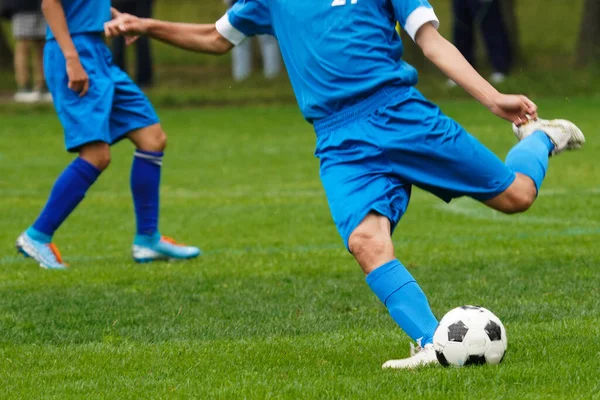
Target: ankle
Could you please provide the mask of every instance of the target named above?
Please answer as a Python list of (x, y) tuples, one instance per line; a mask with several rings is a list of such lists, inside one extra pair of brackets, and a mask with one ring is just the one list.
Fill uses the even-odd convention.
[(32, 226), (27, 229), (26, 234), (32, 239), (39, 242), (44, 243), (51, 243), (52, 239), (52, 235), (47, 234), (40, 231)]
[(551, 154), (554, 150), (556, 146), (556, 145), (553, 140), (545, 131), (541, 130), (537, 130), (530, 136), (535, 137), (543, 143), (545, 144), (548, 149), (548, 154)]
[(134, 239), (134, 244), (136, 245), (143, 246), (147, 247), (155, 245), (160, 241), (162, 236), (161, 236), (160, 232), (157, 231), (153, 234), (136, 234), (135, 238)]

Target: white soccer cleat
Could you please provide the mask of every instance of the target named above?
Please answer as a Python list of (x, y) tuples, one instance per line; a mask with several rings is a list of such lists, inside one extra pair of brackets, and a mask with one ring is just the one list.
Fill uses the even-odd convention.
[(147, 263), (162, 260), (184, 260), (198, 257), (201, 253), (200, 249), (196, 247), (183, 245), (178, 243), (170, 238), (163, 236), (155, 243), (143, 237), (137, 236), (132, 251), (134, 260), (139, 263)]
[(33, 239), (25, 232), (18, 237), (16, 244), (16, 247), (19, 253), (23, 254), (26, 257), (32, 258), (39, 264), (41, 268), (52, 270), (63, 270), (67, 269), (67, 265), (62, 260), (60, 253), (55, 245), (50, 243), (45, 243), (39, 242)]
[(551, 140), (556, 145), (551, 155), (555, 155), (565, 150), (572, 150), (581, 148), (585, 142), (585, 138), (581, 130), (573, 123), (569, 121), (560, 119), (552, 120), (536, 119), (538, 120), (532, 120), (518, 127), (513, 124), (513, 131), (518, 139), (522, 140), (537, 131), (543, 131)]
[(426, 344), (423, 348), (419, 347), (415, 348), (411, 342), (411, 355), (409, 358), (397, 360), (389, 360), (383, 364), (382, 368), (387, 369), (413, 369), (435, 363), (438, 363), (436, 353), (432, 344)]

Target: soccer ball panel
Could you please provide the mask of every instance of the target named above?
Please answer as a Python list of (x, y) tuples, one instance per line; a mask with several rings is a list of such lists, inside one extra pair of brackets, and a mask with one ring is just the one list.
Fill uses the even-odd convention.
[(485, 353), (485, 359), (488, 364), (495, 365), (499, 364), (503, 359), (506, 351), (506, 347), (502, 341), (492, 341), (489, 346)]
[(464, 365), (466, 366), (471, 365), (482, 365), (486, 364), (486, 359), (484, 355), (469, 355)]
[(463, 344), (464, 343), (452, 342), (448, 342), (444, 349), (442, 353), (446, 361), (450, 364), (457, 366), (462, 366), (466, 363), (468, 356), (467, 350)]
[(483, 356), (489, 347), (490, 341), (486, 332), (482, 329), (472, 328), (470, 327), (468, 332), (464, 339), (463, 344), (467, 350), (468, 354), (472, 356)]
[(436, 349), (436, 356), (438, 360), (438, 361), (442, 366), (446, 367), (450, 366), (450, 364), (445, 357), (442, 351), (437, 351)]
[[(500, 334), (500, 340), (503, 344), (504, 348), (508, 347), (507, 346), (507, 336), (505, 328), (503, 324), (498, 317), (490, 313), (491, 315), (489, 319), (490, 325), (486, 325), (486, 329), (491, 331), (495, 339), (490, 338), (491, 341), (497, 341), (496, 337)], [(499, 326), (499, 332), (497, 331)]]
[(495, 322), (496, 321), (490, 320), (489, 320), (486, 325), (484, 329), (488, 337), (489, 337), (490, 341), (498, 341), (502, 339), (502, 331), (500, 325)]
[(448, 340), (454, 342), (462, 342), (466, 335), (469, 329), (465, 324), (465, 323), (459, 320), (449, 325), (447, 329), (448, 335)]

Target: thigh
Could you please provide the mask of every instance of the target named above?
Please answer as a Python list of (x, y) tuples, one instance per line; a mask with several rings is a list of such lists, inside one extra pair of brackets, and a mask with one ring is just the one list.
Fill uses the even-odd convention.
[(44, 69), (48, 88), (52, 95), (55, 108), (64, 129), (66, 148), (70, 151), (76, 151), (84, 144), (98, 141), (110, 143), (109, 122), (114, 88), (102, 59), (99, 47), (101, 40), (76, 36), (74, 42), (79, 54), (81, 62), (89, 77), (90, 85), (88, 93), (82, 97), (77, 93), (68, 88), (68, 79), (64, 57), (57, 42), (53, 40), (46, 44), (44, 52)]
[(369, 128), (368, 124), (360, 122), (337, 130), (318, 135), (316, 156), (320, 159), (320, 174), (334, 222), (347, 248), (350, 235), (373, 210), (389, 219), (393, 230), (408, 207), (411, 186), (392, 175), (388, 162), (382, 151), (371, 140), (368, 134)]
[(442, 114), (438, 107), (429, 102), (414, 89), (413, 94), (403, 102), (382, 110), (380, 115), (374, 116), (373, 124), (381, 127), (388, 132), (378, 138), (381, 147), (385, 149), (393, 166), (394, 172), (400, 179), (429, 191), (447, 202), (456, 197), (469, 196), (481, 201), (486, 201), (498, 195), (508, 188), (515, 178), (514, 172), (509, 168), (493, 153), (460, 126), (457, 122)]
[(151, 126), (159, 123), (159, 119), (155, 111), (148, 98), (136, 84), (131, 79), (128, 75), (116, 66), (111, 65), (111, 76), (115, 85), (115, 90), (110, 120), (110, 132), (112, 144), (124, 138), (130, 132)]

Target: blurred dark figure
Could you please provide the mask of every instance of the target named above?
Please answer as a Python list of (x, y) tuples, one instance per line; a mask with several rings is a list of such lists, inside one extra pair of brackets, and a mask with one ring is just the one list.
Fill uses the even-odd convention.
[(500, 0), (453, 0), (453, 12), (454, 16), (453, 37), (455, 46), (471, 64), (475, 66), (475, 29), (478, 24), (481, 28), (482, 34), (488, 53), (493, 70), (490, 80), (493, 83), (501, 83), (509, 73), (511, 67), (513, 55), (509, 38), (500, 5)]
[[(136, 82), (141, 88), (153, 86), (153, 65), (150, 44), (150, 42), (147, 36), (141, 36), (134, 45), (136, 49)], [(117, 10), (143, 18), (151, 18), (153, 5), (153, 0), (112, 0), (112, 4)], [(118, 37), (113, 40), (113, 55), (114, 61), (121, 69), (126, 70), (126, 56), (125, 51), (126, 45), (123, 37)]]

